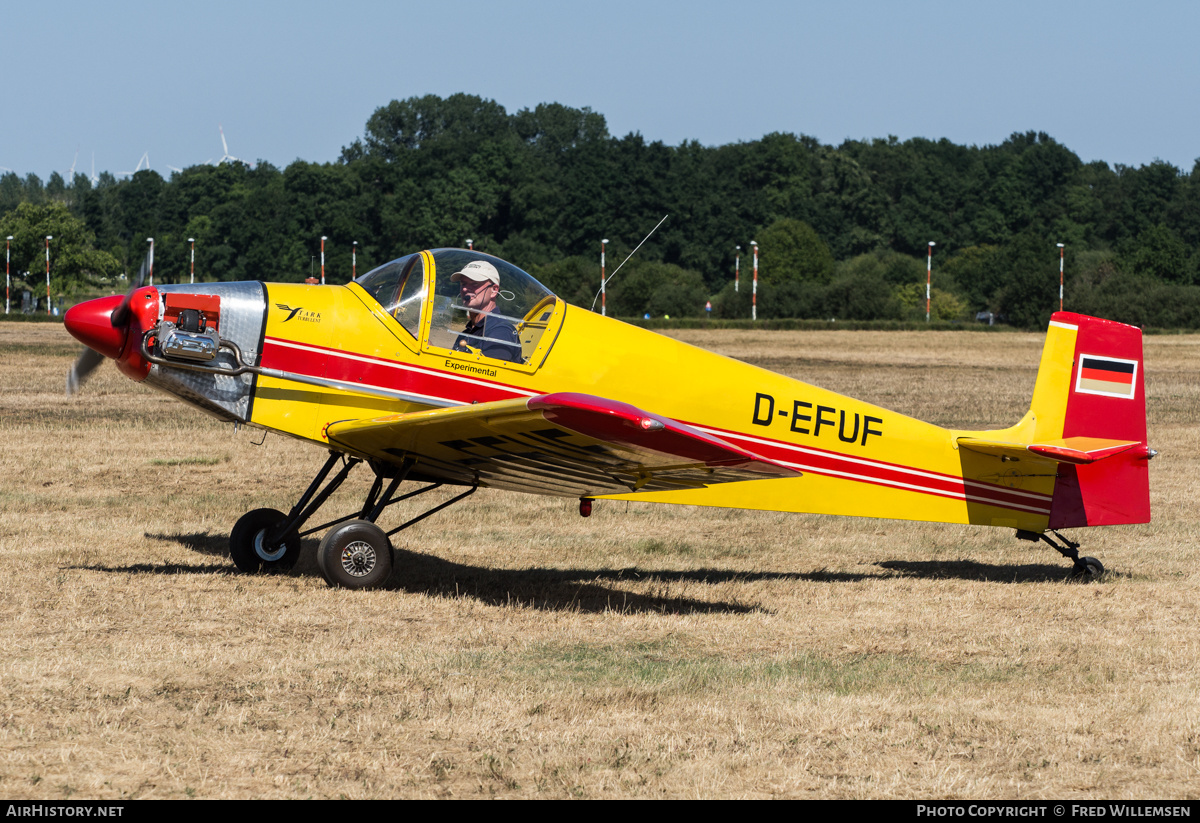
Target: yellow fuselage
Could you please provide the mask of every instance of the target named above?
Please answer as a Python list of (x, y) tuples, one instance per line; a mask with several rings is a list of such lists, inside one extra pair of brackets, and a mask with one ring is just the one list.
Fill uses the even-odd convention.
[[(958, 436), (997, 434), (949, 430), (825, 390), (558, 301), (534, 357), (519, 365), (427, 345), (428, 308), (418, 340), (358, 286), (318, 286), (269, 284), (262, 364), (340, 381), (396, 389), (410, 398), (399, 401), (343, 389), (299, 384), (291, 380), (260, 376), (254, 390), (250, 423), (325, 445), (325, 429), (332, 422), (558, 392), (579, 392), (617, 400), (685, 423), (803, 472), (802, 477), (729, 483), (692, 490), (627, 494), (613, 497), (657, 502), (1003, 526), (1038, 531), (1047, 527), (1055, 473), (1051, 461), (1024, 460), (1018, 466), (958, 446)], [(1073, 345), (1072, 331), (1051, 329), (1048, 347)], [(1031, 414), (1005, 434), (1030, 431), (1038, 424)], [(291, 313), (274, 307), (281, 304), (305, 308)], [(1056, 382), (1069, 380), (1069, 368)]]

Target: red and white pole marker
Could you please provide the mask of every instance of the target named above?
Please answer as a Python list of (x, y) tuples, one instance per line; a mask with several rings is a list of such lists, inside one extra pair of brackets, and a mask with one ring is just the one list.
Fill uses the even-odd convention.
[(154, 238), (147, 238), (147, 242), (149, 243), (149, 285), (153, 286), (154, 260)]
[(53, 236), (45, 236), (45, 243), (46, 278), (47, 310), (48, 315), (52, 313), (51, 301), (50, 280), (49, 244)]
[(751, 241), (751, 245), (753, 253), (753, 270), (752, 293), (752, 320), (756, 321), (757, 317), (756, 311), (757, 291), (758, 269), (758, 245), (756, 241)]
[(352, 246), (352, 280), (356, 280), (356, 261), (357, 241), (353, 241)]
[(6, 241), (6, 308), (5, 313), (9, 314), (10, 296), (10, 255), (11, 243), (13, 236), (9, 235)]
[(1060, 278), (1059, 291), (1060, 305), (1059, 312), (1063, 311), (1063, 272), (1064, 250), (1064, 243), (1058, 243), (1057, 246), (1060, 251)]
[(190, 282), (194, 284), (194, 238), (188, 238), (190, 246)]
[(739, 292), (740, 245), (736, 245), (735, 248), (735, 293)]
[(321, 249), (320, 253), (321, 261), (321, 284), (325, 286), (325, 257), (324, 253), (326, 236), (321, 236)]
[(601, 272), (601, 298), (602, 316), (606, 316), (606, 296), (605, 253), (606, 244), (610, 241), (604, 238), (601, 242), (600, 266)]
[(927, 323), (930, 322), (931, 292), (931, 263), (933, 247), (936, 245), (934, 241), (929, 241), (928, 246), (927, 269), (926, 300), (926, 317)]

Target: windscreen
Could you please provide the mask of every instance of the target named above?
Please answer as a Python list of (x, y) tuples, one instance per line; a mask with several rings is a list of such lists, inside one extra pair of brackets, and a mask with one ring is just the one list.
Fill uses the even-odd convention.
[(424, 295), (424, 273), (421, 254), (417, 253), (387, 263), (367, 273), (355, 281), (364, 289), (415, 338), (419, 337), (419, 327), (421, 311)]
[(555, 308), (556, 297), (527, 273), (501, 259), (470, 250), (456, 249), (441, 249), (433, 252), (435, 267), (432, 322), (430, 328), (429, 345), (480, 357), (523, 364), (527, 362), (536, 348)]

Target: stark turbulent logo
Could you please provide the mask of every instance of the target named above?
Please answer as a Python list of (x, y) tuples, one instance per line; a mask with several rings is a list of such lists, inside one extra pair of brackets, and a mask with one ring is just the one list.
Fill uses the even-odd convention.
[(320, 322), (320, 313), (303, 309), (303, 307), (292, 308), (286, 304), (280, 303), (274, 304), (280, 309), (289, 313), (287, 318), (281, 321), (285, 323), (295, 318), (299, 313), (299, 320), (310, 322)]

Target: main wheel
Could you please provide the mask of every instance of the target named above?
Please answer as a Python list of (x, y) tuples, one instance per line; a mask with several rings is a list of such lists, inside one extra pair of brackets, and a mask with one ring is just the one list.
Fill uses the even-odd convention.
[(277, 572), (286, 572), (294, 566), (300, 554), (301, 544), (299, 536), (294, 532), (288, 534), (278, 544), (267, 544), (264, 539), (287, 519), (285, 514), (273, 509), (266, 508), (249, 511), (237, 521), (230, 534), (230, 555), (237, 568), (244, 573)]
[(364, 589), (376, 587), (385, 583), (391, 575), (393, 563), (393, 554), (390, 541), (382, 529), (370, 522), (361, 520), (352, 520), (333, 529), (327, 533), (320, 545), (317, 556), (318, 566), (329, 586), (353, 589)]

